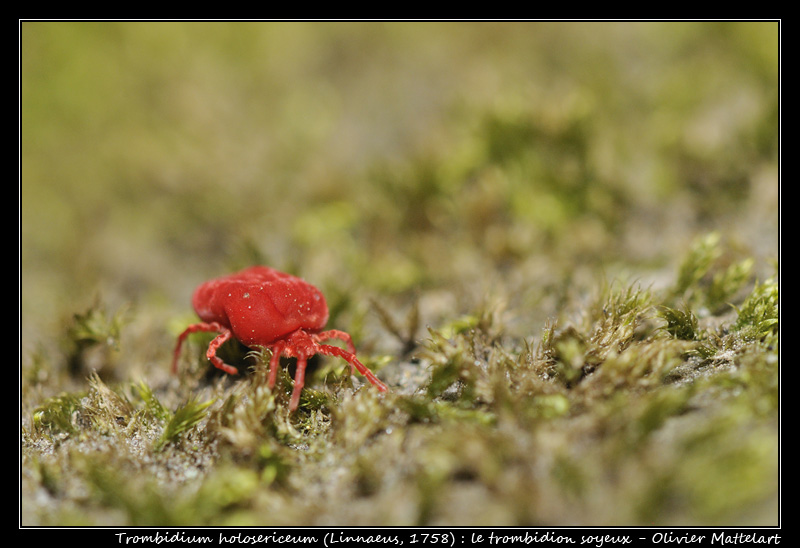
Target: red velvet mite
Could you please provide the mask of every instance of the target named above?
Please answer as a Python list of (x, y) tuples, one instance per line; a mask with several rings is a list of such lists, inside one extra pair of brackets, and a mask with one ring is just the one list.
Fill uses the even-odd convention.
[[(249, 348), (262, 347), (269, 348), (272, 354), (269, 367), (268, 386), (274, 388), (281, 356), (296, 357), (297, 364), (289, 410), (294, 411), (298, 405), (308, 358), (316, 354), (342, 357), (351, 365), (351, 374), (355, 368), (383, 393), (389, 389), (365, 366), (356, 357), (356, 351), (350, 335), (340, 330), (323, 330), (329, 314), (325, 298), (317, 288), (300, 278), (263, 266), (254, 266), (236, 273), (210, 280), (197, 287), (191, 302), (201, 322), (188, 326), (178, 337), (173, 357), (172, 370), (176, 373), (181, 347), (187, 335), (199, 331), (219, 333), (210, 343), (206, 355), (214, 366), (230, 374), (237, 374), (238, 370), (222, 361), (216, 354), (218, 347), (233, 337)], [(331, 339), (340, 339), (346, 344), (348, 351), (322, 342)]]

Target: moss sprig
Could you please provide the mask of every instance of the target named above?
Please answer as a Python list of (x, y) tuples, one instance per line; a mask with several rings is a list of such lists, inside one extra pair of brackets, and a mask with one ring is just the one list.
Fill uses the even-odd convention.
[(172, 415), (165, 427), (162, 434), (153, 446), (156, 451), (162, 451), (168, 444), (176, 442), (183, 434), (189, 431), (201, 422), (207, 415), (206, 410), (215, 402), (211, 400), (204, 402), (193, 396), (184, 404), (179, 407)]

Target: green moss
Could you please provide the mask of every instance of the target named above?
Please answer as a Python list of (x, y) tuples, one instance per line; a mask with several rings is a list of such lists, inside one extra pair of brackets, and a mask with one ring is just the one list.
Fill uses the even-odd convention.
[(721, 256), (720, 244), (721, 236), (719, 233), (713, 232), (698, 238), (693, 242), (691, 250), (686, 256), (680, 266), (677, 279), (673, 291), (676, 296), (683, 296), (691, 288), (697, 285), (710, 270), (713, 264)]
[(737, 319), (732, 328), (747, 340), (765, 341), (771, 343), (776, 341), (779, 325), (779, 287), (776, 279), (770, 279), (762, 283), (758, 283), (745, 301), (737, 311)]
[(133, 385), (133, 390), (140, 399), (144, 402), (146, 411), (153, 416), (156, 420), (167, 421), (170, 419), (170, 413), (166, 407), (160, 402), (150, 386), (143, 381), (138, 382), (140, 383)]
[(81, 376), (89, 367), (86, 363), (92, 350), (98, 350), (100, 354), (99, 362), (106, 365), (113, 364), (112, 356), (119, 348), (119, 344), (122, 328), (128, 319), (129, 311), (125, 308), (111, 315), (106, 311), (98, 300), (88, 309), (84, 312), (74, 314), (71, 320), (67, 325), (63, 340), (64, 350), (68, 370), (72, 375)]
[(660, 311), (660, 315), (667, 323), (664, 329), (673, 337), (680, 340), (695, 340), (698, 336), (698, 320), (694, 313), (686, 307), (682, 310), (665, 307)]
[(162, 450), (166, 445), (175, 441), (183, 434), (195, 427), (198, 423), (206, 417), (206, 409), (213, 404), (213, 400), (204, 402), (201, 402), (194, 398), (179, 407), (169, 419), (160, 438), (156, 442), (154, 448), (157, 451)]
[(117, 468), (113, 464), (102, 462), (98, 459), (86, 458), (79, 465), (84, 473), (96, 504), (107, 505), (122, 511), (131, 525), (145, 525), (168, 526), (184, 521), (187, 516), (162, 493), (156, 482), (136, 478), (132, 483), (130, 475), (126, 473), (125, 469)]
[(714, 275), (708, 290), (708, 305), (711, 310), (718, 310), (722, 306), (728, 305), (730, 302), (751, 279), (754, 263), (753, 258), (746, 258), (727, 267)]
[(43, 433), (63, 433), (70, 434), (78, 432), (79, 428), (74, 422), (76, 415), (81, 408), (81, 403), (82, 395), (73, 393), (69, 394), (65, 393), (55, 397), (50, 398), (35, 409), (33, 413), (33, 424), (37, 431)]

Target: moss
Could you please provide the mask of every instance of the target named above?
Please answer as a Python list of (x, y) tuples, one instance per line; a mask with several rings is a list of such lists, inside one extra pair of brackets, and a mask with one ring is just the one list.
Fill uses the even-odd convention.
[(214, 401), (201, 402), (193, 398), (179, 407), (169, 419), (164, 428), (162, 435), (155, 443), (154, 450), (159, 451), (163, 449), (166, 444), (176, 441), (181, 435), (195, 427), (206, 415), (206, 410)]
[(146, 411), (157, 420), (164, 421), (168, 421), (170, 418), (170, 413), (166, 407), (161, 403), (153, 391), (152, 388), (143, 381), (133, 385), (133, 390), (140, 399), (144, 402)]
[(123, 326), (128, 319), (129, 310), (123, 309), (113, 314), (109, 314), (98, 299), (92, 306), (82, 313), (75, 313), (67, 326), (63, 341), (66, 364), (68, 371), (75, 376), (81, 376), (98, 365), (104, 366), (106, 375), (113, 366), (113, 355), (119, 348), (119, 343)]
[(698, 320), (695, 314), (687, 308), (682, 309), (674, 309), (666, 307), (661, 310), (660, 315), (667, 323), (664, 329), (673, 337), (680, 340), (695, 340), (698, 335)]
[[(691, 478), (712, 459), (705, 431), (720, 433), (717, 420), (697, 413), (697, 408), (728, 418), (732, 431), (746, 426), (746, 409), (760, 409), (761, 416), (772, 417), (777, 408), (773, 372), (755, 349), (776, 337), (777, 287), (770, 281), (756, 284), (725, 335), (713, 336), (688, 309), (676, 310), (659, 303), (660, 296), (631, 285), (605, 286), (577, 323), (559, 331), (553, 323), (543, 329), (538, 349), (529, 344), (513, 350), (501, 335), (503, 323), (480, 310), (429, 332), (429, 338), (417, 360), (428, 367), (429, 377), (417, 395), (381, 394), (367, 386), (355, 391), (346, 376), (323, 375), (304, 393), (303, 406), (292, 416), (285, 411), (292, 381), (285, 367), (274, 392), (265, 386), (267, 356), (255, 355), (258, 364), (244, 381), (213, 387), (217, 397), (201, 400), (196, 393), (171, 413), (147, 383), (131, 384), (132, 400), (92, 376), (86, 396), (58, 396), (36, 410), (32, 438), (58, 433), (75, 436), (145, 435), (163, 463), (206, 455), (220, 471), (200, 473), (196, 495), (185, 491), (186, 477), (171, 484), (182, 495), (165, 510), (168, 490), (157, 482), (137, 477), (138, 491), (115, 499), (112, 505), (131, 524), (251, 523), (251, 511), (285, 491), (310, 493), (312, 476), (326, 482), (346, 470), (356, 498), (381, 498), (387, 489), (401, 489), (415, 506), (407, 524), (433, 524), (451, 518), (443, 505), (451, 494), (469, 486), (508, 498), (507, 514), (513, 523), (560, 522), (559, 509), (571, 508), (578, 515), (601, 517), (606, 511), (582, 499), (590, 492), (602, 498), (632, 489), (639, 508), (631, 508), (631, 519), (658, 523), (690, 508), (695, 515), (715, 521), (768, 494), (768, 488), (753, 489), (753, 482), (764, 482), (769, 457), (769, 427), (761, 425), (762, 437), (724, 455), (715, 479), (699, 484)], [(109, 504), (134, 456), (118, 459), (105, 452), (78, 467), (100, 503)], [(693, 350), (701, 343), (715, 348), (715, 357), (726, 351), (725, 336), (754, 344), (730, 359), (739, 369), (689, 380), (686, 370), (707, 362), (692, 362)], [(65, 494), (63, 474), (56, 465), (39, 463), (37, 480), (51, 493)], [(638, 474), (659, 466), (639, 487), (597, 476), (630, 467)], [(381, 446), (398, 435), (407, 441), (392, 458), (391, 468), (373, 460), (382, 456)], [(737, 474), (736, 498), (719, 486), (728, 474)], [(733, 407), (714, 402), (721, 394), (733, 394), (746, 386)], [(595, 449), (577, 449), (572, 438), (595, 440)], [(534, 481), (531, 468), (546, 464), (549, 475)], [(752, 466), (763, 472), (742, 477), (740, 468)], [(667, 452), (657, 459), (650, 454), (666, 443)], [(178, 443), (189, 435), (192, 443)]]
[(771, 344), (775, 342), (779, 327), (779, 290), (777, 281), (773, 278), (762, 283), (758, 283), (737, 312), (737, 319), (732, 328), (747, 340), (755, 340)]
[(719, 245), (721, 238), (720, 233), (712, 232), (696, 239), (693, 243), (690, 251), (686, 256), (680, 266), (678, 275), (675, 286), (673, 291), (675, 295), (683, 295), (691, 288), (696, 286), (709, 271), (714, 263), (719, 257), (721, 253)]
[(75, 417), (81, 406), (80, 402), (83, 397), (79, 394), (72, 393), (70, 394), (64, 394), (50, 398), (35, 409), (33, 413), (33, 423), (34, 427), (38, 432), (43, 434), (60, 433), (72, 434), (77, 432), (79, 428), (74, 422)]

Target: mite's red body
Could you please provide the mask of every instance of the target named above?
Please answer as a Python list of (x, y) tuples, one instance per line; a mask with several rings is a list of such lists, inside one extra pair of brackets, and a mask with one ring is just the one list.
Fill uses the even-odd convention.
[[(323, 295), (317, 288), (301, 279), (264, 266), (254, 266), (234, 274), (210, 280), (198, 286), (193, 295), (192, 304), (202, 322), (188, 326), (178, 338), (173, 357), (173, 372), (177, 372), (177, 364), (182, 344), (188, 334), (200, 331), (220, 333), (209, 345), (207, 356), (214, 366), (230, 374), (237, 374), (238, 370), (222, 361), (216, 354), (217, 348), (233, 337), (249, 348), (263, 347), (271, 349), (268, 383), (270, 389), (275, 385), (281, 355), (298, 359), (289, 411), (296, 410), (304, 383), (304, 375), (308, 358), (316, 354), (322, 354), (341, 357), (351, 365), (351, 373), (355, 368), (383, 393), (388, 388), (356, 358), (354, 345), (349, 334), (338, 330), (322, 331), (328, 319), (328, 308)], [(321, 342), (335, 338), (344, 341), (348, 351)]]

